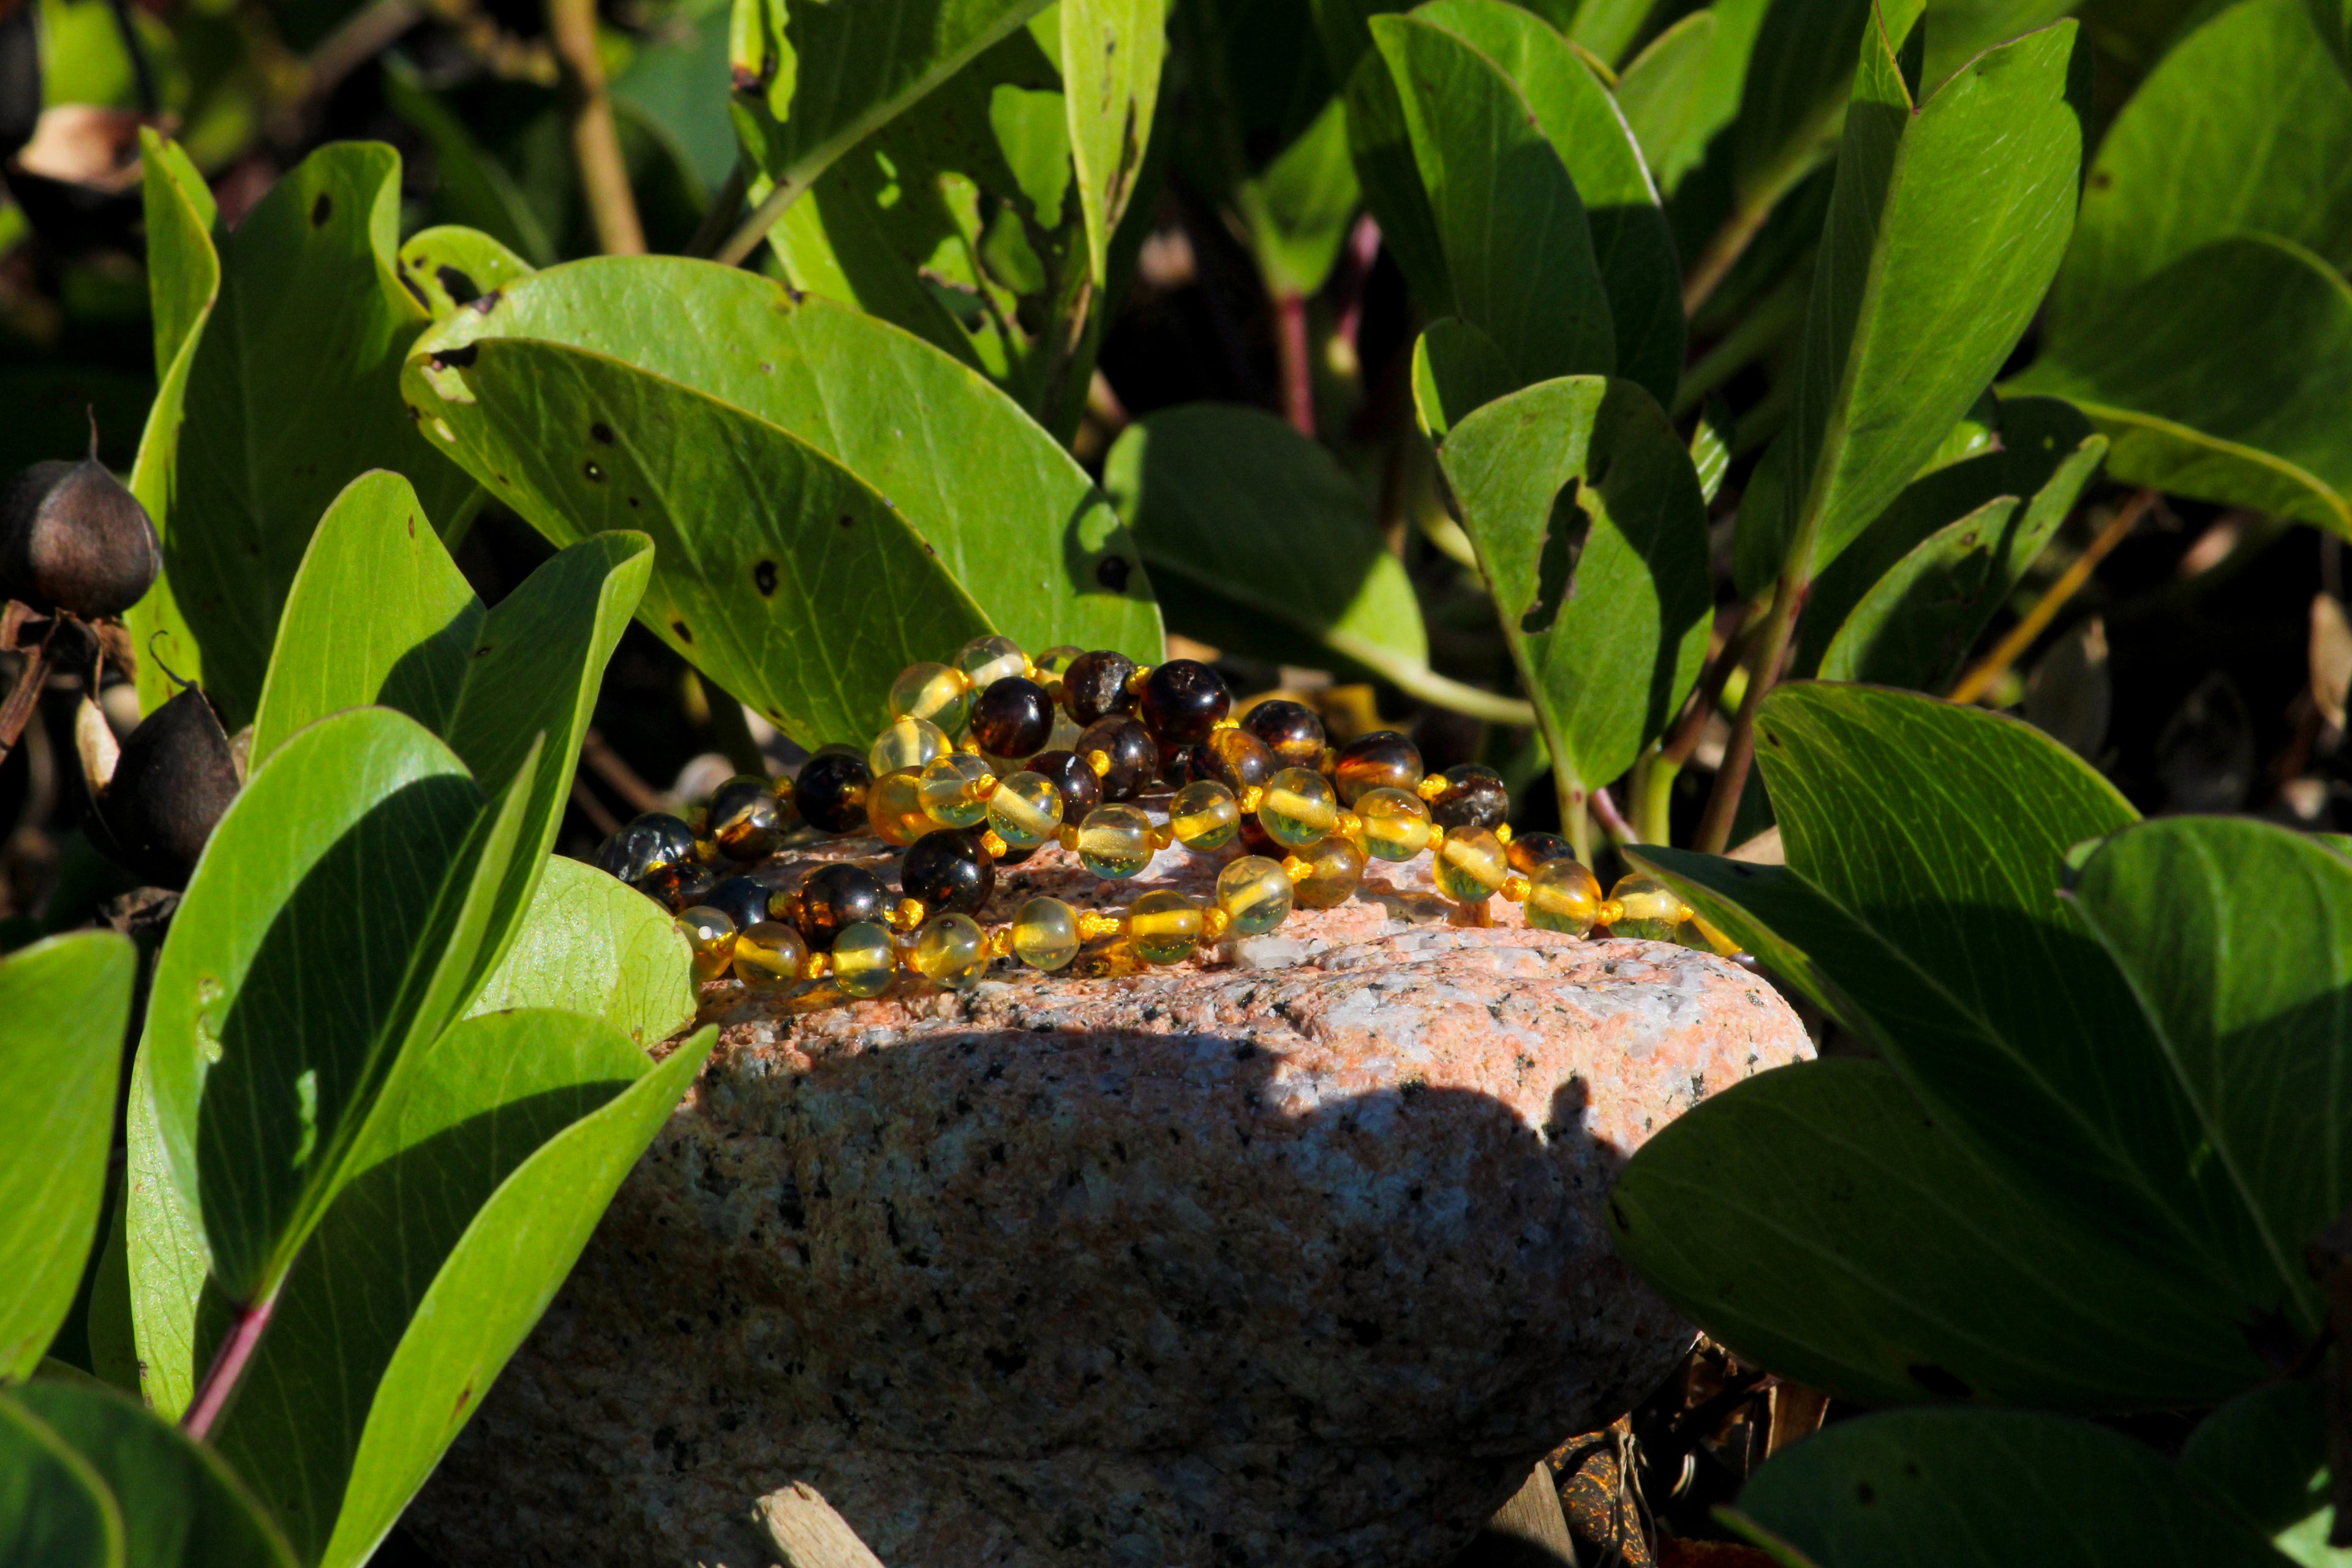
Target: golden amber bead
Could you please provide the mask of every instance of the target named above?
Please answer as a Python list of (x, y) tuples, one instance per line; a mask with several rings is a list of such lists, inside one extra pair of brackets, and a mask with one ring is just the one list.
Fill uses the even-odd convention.
[(1233, 931), (1243, 935), (1263, 934), (1278, 927), (1292, 910), (1295, 896), (1293, 882), (1282, 865), (1265, 857), (1249, 856), (1234, 860), (1221, 870), (1215, 886), (1219, 907), (1230, 918)]
[(1539, 861), (1528, 878), (1529, 890), (1526, 903), (1526, 921), (1530, 927), (1583, 936), (1599, 921), (1602, 900), (1601, 886), (1592, 872), (1573, 858), (1556, 858)]
[(915, 939), (912, 961), (917, 971), (934, 984), (951, 991), (968, 990), (984, 975), (990, 961), (988, 936), (967, 914), (950, 913), (935, 917), (925, 924)]
[(1677, 939), (1683, 945), (1708, 950), (1720, 956), (1730, 957), (1743, 951), (1742, 946), (1719, 929), (1685, 907), (1688, 917), (1677, 935)]
[(881, 924), (861, 921), (845, 926), (835, 939), (829, 956), (831, 975), (843, 991), (859, 998), (879, 995), (890, 984), (898, 965), (898, 951), (890, 931)]
[(893, 720), (874, 740), (867, 753), (870, 769), (877, 777), (898, 770), (920, 770), (933, 760), (954, 750), (949, 736), (937, 725), (924, 719), (902, 716)]
[(1140, 873), (1152, 858), (1152, 824), (1143, 811), (1129, 805), (1114, 804), (1098, 807), (1087, 816), (1079, 828), (1077, 852), (1082, 863), (1097, 877), (1118, 880)]
[(1615, 937), (1672, 942), (1689, 912), (1675, 891), (1654, 879), (1636, 873), (1622, 878), (1611, 890), (1611, 900), (1622, 906), (1622, 915), (1610, 922), (1611, 933)]
[(1483, 828), (1470, 827), (1448, 831), (1435, 857), (1434, 879), (1441, 892), (1461, 903), (1470, 905), (1481, 904), (1500, 889), (1510, 870), (1504, 847), (1490, 831)]
[(1368, 791), (1358, 798), (1353, 812), (1360, 819), (1362, 842), (1369, 854), (1384, 861), (1400, 862), (1412, 859), (1429, 846), (1432, 826), (1430, 809), (1419, 796), (1396, 787), (1383, 786)]
[(919, 794), (923, 810), (937, 826), (960, 828), (974, 826), (987, 815), (989, 787), (995, 782), (989, 764), (978, 756), (955, 752), (934, 759), (921, 770)]
[(1144, 893), (1128, 912), (1127, 935), (1137, 955), (1153, 964), (1171, 964), (1191, 957), (1197, 949), (1202, 935), (1203, 912), (1200, 905), (1183, 893), (1165, 889)]
[(1342, 803), (1353, 806), (1363, 795), (1375, 788), (1389, 787), (1408, 791), (1416, 791), (1423, 776), (1423, 758), (1409, 738), (1395, 731), (1377, 731), (1357, 737), (1338, 752), (1330, 773)]
[(930, 722), (950, 736), (962, 731), (969, 718), (972, 700), (972, 688), (948, 666), (935, 662), (922, 662), (908, 666), (895, 681), (887, 701), (893, 718), (908, 717)]
[(1259, 822), (1272, 838), (1287, 847), (1300, 847), (1318, 842), (1332, 832), (1339, 815), (1339, 801), (1329, 782), (1315, 770), (1295, 767), (1277, 772), (1268, 784), (1258, 812)]
[(1239, 834), (1240, 808), (1233, 793), (1225, 784), (1213, 780), (1201, 780), (1189, 784), (1176, 793), (1170, 808), (1170, 826), (1176, 839), (1194, 851), (1213, 851), (1233, 842)]
[(936, 826), (922, 806), (919, 775), (914, 771), (901, 770), (880, 774), (868, 788), (867, 814), (870, 829), (886, 842), (903, 848)]
[(960, 649), (952, 659), (953, 668), (966, 677), (974, 690), (984, 691), (997, 680), (1009, 677), (1024, 677), (1031, 666), (1024, 652), (1013, 639), (997, 634), (975, 638)]
[(1062, 900), (1040, 895), (1025, 901), (1016, 913), (1011, 930), (1012, 951), (1025, 966), (1043, 971), (1056, 971), (1069, 964), (1081, 947), (1079, 919), (1073, 908)]
[(1297, 907), (1311, 909), (1333, 908), (1346, 901), (1360, 883), (1366, 862), (1365, 854), (1349, 839), (1334, 834), (1316, 844), (1301, 847), (1297, 854), (1311, 867), (1308, 877), (1294, 885), (1293, 897)]
[(692, 952), (693, 971), (698, 981), (713, 981), (726, 973), (732, 960), (738, 934), (733, 920), (723, 910), (709, 906), (693, 906), (677, 916), (677, 928), (687, 936)]
[(749, 987), (761, 989), (787, 986), (796, 983), (809, 954), (807, 943), (794, 928), (777, 921), (761, 921), (743, 930), (737, 938), (732, 957), (733, 973)]

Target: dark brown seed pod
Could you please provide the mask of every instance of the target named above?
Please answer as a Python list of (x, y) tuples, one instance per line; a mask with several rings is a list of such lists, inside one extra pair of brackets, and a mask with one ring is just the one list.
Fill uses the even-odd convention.
[(1085, 816), (1104, 802), (1102, 782), (1076, 752), (1061, 749), (1040, 753), (1029, 759), (1026, 767), (1051, 781), (1061, 794), (1064, 804), (1063, 822), (1073, 825), (1084, 822)]
[(1304, 705), (1287, 700), (1275, 699), (1256, 704), (1244, 718), (1241, 726), (1264, 742), (1274, 755), (1277, 768), (1296, 766), (1318, 767), (1328, 742), (1325, 729), (1319, 718)]
[(105, 853), (152, 886), (184, 888), (213, 829), (242, 786), (230, 742), (211, 705), (193, 685), (149, 714), (124, 742), (111, 778), (96, 798), (92, 838)]
[(818, 749), (804, 763), (792, 787), (792, 803), (803, 819), (823, 831), (836, 835), (851, 832), (866, 826), (866, 793), (872, 781), (872, 773), (865, 757), (847, 747), (831, 745)]
[(1443, 791), (1429, 800), (1433, 820), (1448, 830), (1475, 827), (1494, 831), (1507, 822), (1510, 807), (1508, 790), (1498, 772), (1480, 763), (1461, 763), (1446, 770), (1441, 776), (1444, 784)]
[(1358, 737), (1339, 752), (1331, 777), (1343, 804), (1351, 807), (1363, 794), (1377, 787), (1395, 787), (1413, 794), (1424, 776), (1420, 752), (1405, 735), (1394, 731), (1376, 731)]
[[(1158, 747), (1150, 732), (1132, 718), (1105, 718), (1087, 727), (1071, 748), (1091, 768), (1094, 752), (1101, 752), (1108, 761), (1108, 771), (1099, 775), (1105, 802), (1124, 802), (1135, 798), (1149, 779), (1155, 774), (1160, 760)], [(1066, 806), (1065, 822), (1072, 820)]]
[(780, 849), (790, 826), (787, 810), (778, 799), (769, 780), (753, 774), (741, 774), (727, 780), (713, 792), (708, 810), (708, 832), (721, 854), (733, 861), (749, 862), (761, 859)]
[(59, 609), (87, 620), (120, 616), (148, 591), (161, 570), (160, 543), (150, 518), (135, 497), (95, 457), (77, 462), (45, 461), (23, 470), (0, 493), (0, 593), (40, 610)]
[(991, 684), (974, 701), (970, 724), (971, 737), (989, 757), (1015, 760), (1027, 758), (1043, 748), (1052, 734), (1055, 717), (1053, 703), (1043, 687), (1021, 676), (1007, 676)]
[(1515, 837), (1506, 847), (1506, 858), (1511, 868), (1524, 875), (1531, 875), (1538, 866), (1553, 858), (1574, 858), (1573, 847), (1563, 837), (1550, 833), (1538, 832)]
[(839, 863), (823, 867), (810, 876), (799, 894), (798, 914), (802, 933), (815, 951), (828, 951), (839, 931), (855, 922), (883, 922), (894, 903), (886, 886), (872, 873), (858, 866)]
[(1171, 659), (1155, 668), (1146, 680), (1138, 710), (1142, 721), (1162, 743), (1193, 744), (1204, 740), (1230, 710), (1233, 700), (1224, 681), (1212, 667), (1193, 659)]
[(595, 863), (598, 868), (616, 879), (634, 885), (653, 871), (666, 866), (692, 860), (697, 847), (692, 830), (684, 820), (665, 813), (644, 813), (629, 821), (610, 837), (600, 849)]
[(1127, 687), (1138, 666), (1124, 655), (1112, 650), (1097, 650), (1079, 656), (1062, 675), (1063, 706), (1074, 721), (1084, 727), (1105, 718), (1132, 711), (1137, 700)]
[(900, 870), (901, 886), (907, 896), (921, 900), (929, 915), (949, 912), (976, 914), (994, 889), (995, 863), (982, 844), (980, 830), (971, 828), (941, 828), (924, 835), (908, 850)]

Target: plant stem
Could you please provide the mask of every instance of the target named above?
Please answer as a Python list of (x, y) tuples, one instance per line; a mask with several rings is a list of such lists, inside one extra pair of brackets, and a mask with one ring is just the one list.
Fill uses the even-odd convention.
[(1673, 787), (1683, 763), (1655, 750), (1638, 761), (1633, 776), (1633, 825), (1637, 835), (1635, 842), (1655, 845), (1671, 843), (1671, 805)]
[(1334, 649), (1394, 684), (1400, 690), (1423, 701), (1489, 722), (1517, 728), (1532, 727), (1538, 720), (1532, 704), (1524, 700), (1507, 697), (1451, 679), (1357, 634), (1333, 628), (1324, 633), (1324, 639)]
[(193, 1437), (204, 1441), (225, 1409), (246, 1369), (269, 1320), (275, 1299), (275, 1292), (257, 1304), (239, 1307), (229, 1334), (221, 1346), (181, 1422), (184, 1429)]
[(1629, 846), (1641, 841), (1632, 826), (1619, 811), (1608, 788), (1604, 786), (1592, 791), (1589, 798), (1592, 812), (1603, 827), (1622, 846)]
[(617, 132), (597, 45), (595, 0), (548, 0), (549, 31), (572, 100), (572, 144), (601, 250), (611, 255), (642, 255), (646, 247)]
[(1737, 208), (1716, 232), (1685, 275), (1682, 299), (1686, 317), (1694, 316), (1730, 270), (1762, 227), (1772, 209), (1772, 202), (1761, 201)]
[(1972, 704), (2021, 658), (2061, 610), (2087, 582), (2099, 563), (2127, 536), (2158, 498), (2155, 489), (2143, 489), (2136, 493), (2100, 531), (2082, 554), (1995, 647), (1961, 677), (1949, 694), (1949, 701)]
[(1723, 854), (1734, 823), (1753, 754), (1755, 718), (1762, 701), (1776, 679), (1810, 581), (1806, 567), (1811, 555), (1815, 528), (1801, 526), (1776, 585), (1768, 617), (1750, 657), (1748, 682), (1693, 847), (1706, 853)]
[(1317, 436), (1317, 427), (1307, 303), (1304, 294), (1287, 289), (1276, 297), (1277, 332), (1284, 416), (1293, 428), (1311, 439)]
[(803, 187), (787, 182), (778, 182), (711, 258), (725, 266), (739, 266), (753, 252), (802, 192)]
[(725, 182), (714, 195), (698, 228), (689, 240), (683, 254), (692, 257), (709, 258), (731, 231), (740, 211), (750, 175), (747, 159), (740, 153)]

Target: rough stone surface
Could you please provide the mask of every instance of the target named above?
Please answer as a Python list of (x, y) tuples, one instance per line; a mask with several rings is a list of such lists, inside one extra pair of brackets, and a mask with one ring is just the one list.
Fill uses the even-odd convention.
[[(1377, 869), (1363, 896), (1202, 963), (1122, 976), (1117, 952), (1080, 960), (1107, 979), (1005, 975), (962, 997), (920, 993), (809, 1010), (711, 987), (705, 1013), (726, 1026), (707, 1073), (629, 1180), (569, 1283), (410, 1514), (413, 1527), (456, 1566), (688, 1564), (758, 1568), (776, 1556), (744, 1523), (760, 1495), (810, 1481), (892, 1568), (1247, 1564), (1381, 1568), (1443, 1563), (1558, 1441), (1619, 1414), (1674, 1366), (1690, 1331), (1613, 1257), (1603, 1223), (1607, 1183), (1645, 1135), (1713, 1089), (1811, 1053), (1799, 1022), (1767, 984), (1726, 961), (1675, 946), (1455, 925), (1413, 868)], [(1040, 889), (1084, 902), (1120, 901), (1152, 883), (1205, 890), (1217, 861), (1174, 850), (1108, 899), (1055, 849), (1002, 877), (991, 919)], [(762, 868), (781, 887), (807, 871), (806, 857)]]

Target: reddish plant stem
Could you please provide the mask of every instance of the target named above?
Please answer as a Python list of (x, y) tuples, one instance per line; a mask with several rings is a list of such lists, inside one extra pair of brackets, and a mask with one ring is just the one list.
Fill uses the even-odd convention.
[(1622, 847), (1639, 843), (1639, 837), (1617, 807), (1608, 788), (1604, 786), (1593, 790), (1589, 798), (1590, 806), (1605, 829), (1616, 838)]
[(1792, 551), (1792, 564), (1782, 572), (1750, 665), (1748, 681), (1693, 847), (1706, 853), (1722, 855), (1727, 844), (1753, 756), (1755, 721), (1759, 706), (1778, 678), (1809, 583), (1794, 562), (1803, 560), (1811, 551), (1811, 531), (1801, 533)]
[(1381, 244), (1381, 232), (1370, 213), (1360, 214), (1346, 243), (1339, 271), (1329, 296), (1336, 310), (1335, 331), (1352, 352), (1357, 350), (1367, 286)]
[(1284, 416), (1293, 427), (1311, 439), (1317, 435), (1317, 427), (1307, 316), (1307, 301), (1302, 294), (1291, 290), (1277, 296), (1278, 342)]
[(198, 1440), (205, 1439), (233, 1394), (269, 1321), (275, 1300), (274, 1293), (258, 1303), (239, 1308), (228, 1336), (222, 1344), (182, 1421), (183, 1429)]

